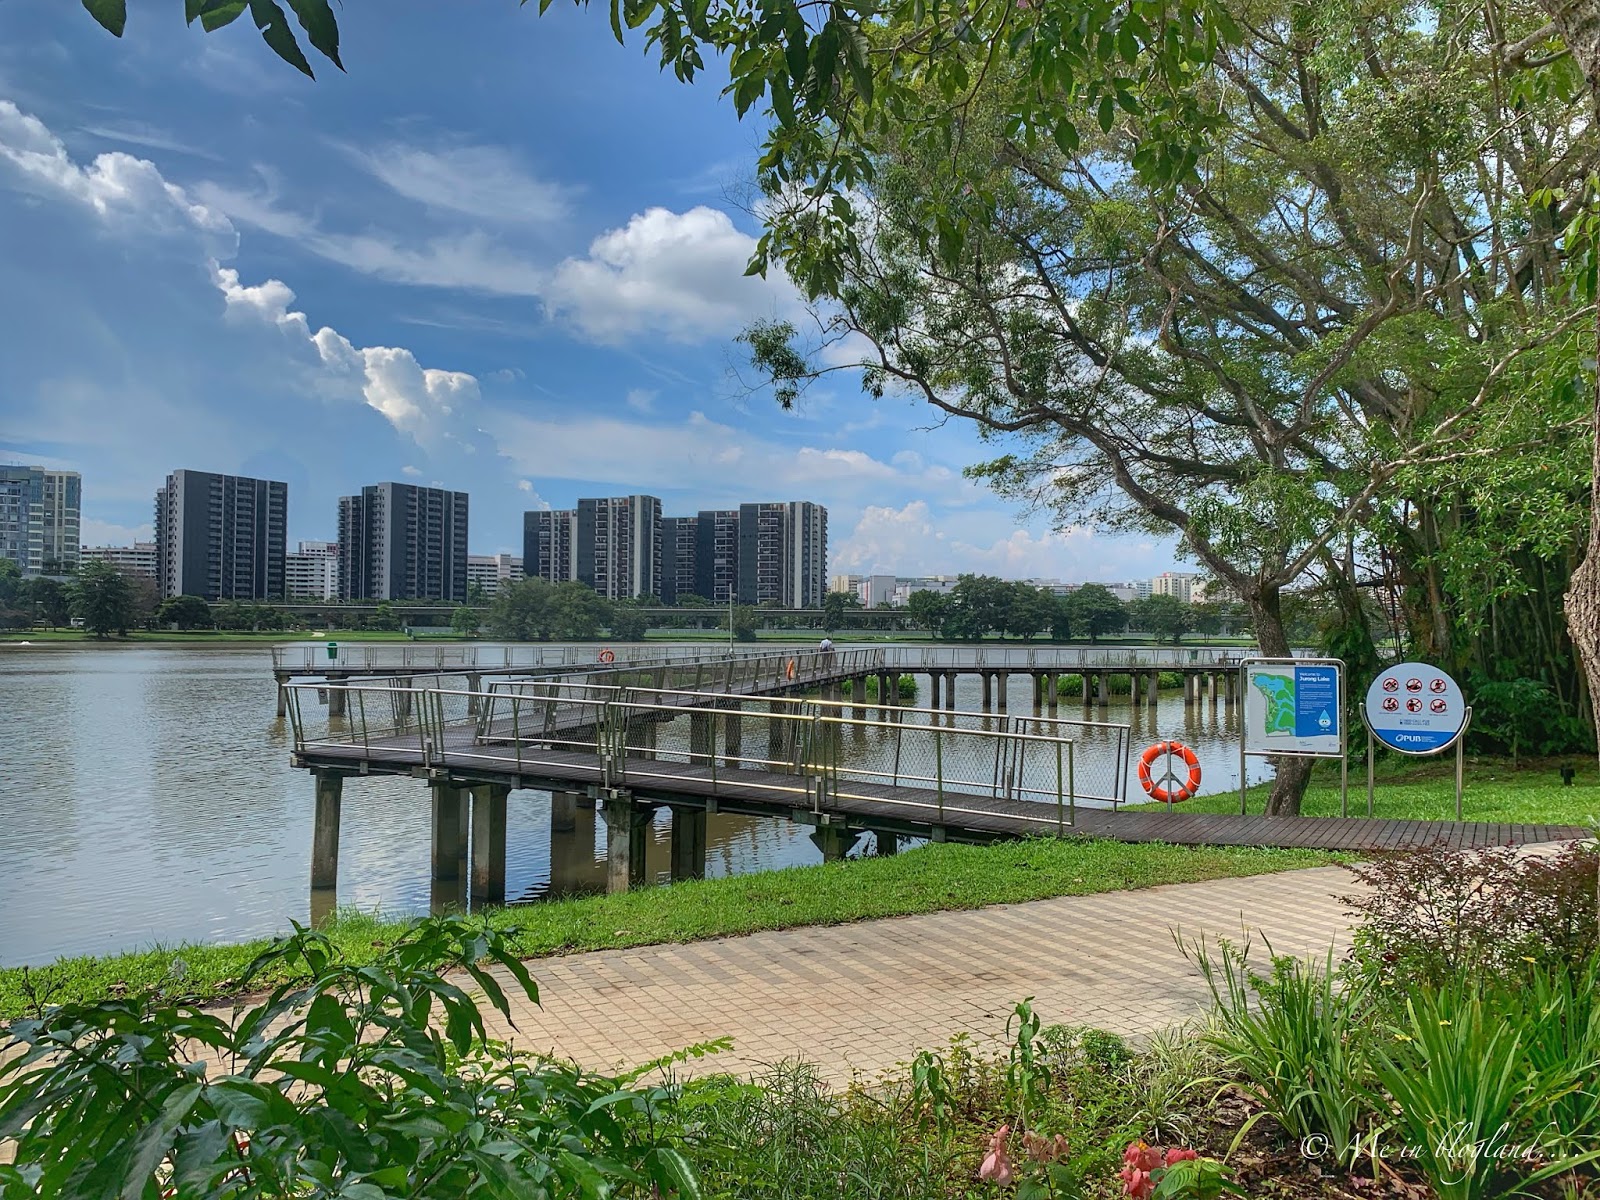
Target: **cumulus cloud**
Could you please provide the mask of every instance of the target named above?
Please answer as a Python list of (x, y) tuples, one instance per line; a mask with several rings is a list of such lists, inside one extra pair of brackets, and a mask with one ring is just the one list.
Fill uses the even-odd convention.
[(632, 217), (625, 226), (603, 233), (593, 241), (585, 258), (568, 258), (556, 268), (546, 289), (545, 304), (551, 314), (597, 342), (616, 344), (641, 335), (655, 334), (686, 343), (734, 333), (754, 315), (791, 312), (799, 300), (792, 286), (775, 276), (766, 280), (743, 275), (756, 240), (736, 229), (726, 213), (700, 205), (681, 214), (657, 207)]

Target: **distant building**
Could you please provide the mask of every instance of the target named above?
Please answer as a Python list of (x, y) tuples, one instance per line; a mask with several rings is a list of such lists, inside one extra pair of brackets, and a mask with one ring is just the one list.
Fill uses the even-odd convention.
[(0, 464), (0, 556), (13, 560), (26, 575), (62, 575), (74, 573), (80, 564), (81, 476), (77, 472), (53, 470), (41, 467)]
[(864, 576), (853, 574), (843, 574), (830, 577), (828, 591), (834, 593), (860, 596), (864, 580)]
[(1112, 588), (1115, 594), (1119, 589), (1130, 593), (1125, 597), (1119, 597), (1129, 600), (1148, 598), (1152, 593), (1152, 581), (1147, 579), (1129, 581), (1125, 584)]
[(523, 565), (526, 577), (544, 579), (552, 584), (575, 580), (577, 572), (575, 551), (577, 518), (576, 509), (525, 512)]
[(82, 547), (81, 552), (81, 564), (103, 562), (126, 575), (157, 580), (157, 563), (156, 546), (155, 542), (135, 542), (133, 546), (116, 546)]
[(953, 591), (959, 580), (958, 575), (935, 575), (916, 577), (897, 577), (892, 603), (897, 607), (908, 606), (911, 596), (917, 592), (930, 591), (940, 595), (947, 595)]
[(752, 605), (776, 603), (784, 607), (817, 607), (821, 604), (827, 578), (826, 567), (827, 513), (823, 506), (808, 502), (793, 502), (741, 504), (739, 511), (738, 559), (738, 596), (740, 603)]
[(1185, 572), (1164, 572), (1149, 581), (1149, 595), (1172, 596), (1186, 603), (1191, 603), (1193, 586), (1199, 578), (1198, 574)]
[(155, 533), (157, 584), (162, 596), (194, 595), (209, 600), (277, 599), (284, 597), (287, 485), (282, 482), (180, 469), (170, 474), (155, 498)]
[(285, 596), (290, 599), (315, 600), (331, 600), (339, 596), (339, 559), (337, 543), (324, 541), (300, 541), (296, 550), (285, 555)]
[(660, 600), (667, 605), (676, 604), (680, 596), (698, 594), (698, 558), (700, 519), (700, 517), (662, 517), (662, 559)]
[(696, 580), (694, 593), (710, 600), (717, 605), (726, 605), (735, 595), (739, 585), (739, 550), (740, 510), (701, 510), (697, 517)]
[(1192, 583), (1190, 599), (1192, 603), (1239, 603), (1241, 599), (1240, 593), (1235, 589), (1214, 579), (1198, 578)]
[(865, 608), (879, 608), (886, 604), (892, 606), (896, 604), (896, 592), (900, 582), (897, 576), (876, 574), (864, 577), (857, 591), (857, 596)]
[(364, 487), (359, 495), (343, 497), (339, 502), (339, 590), (341, 598), (352, 600), (439, 600), (460, 604), (466, 601), (469, 501), (467, 493), (391, 482)]
[(662, 547), (661, 503), (658, 498), (646, 495), (578, 500), (575, 546), (576, 577), (606, 599), (617, 600), (649, 595), (659, 596), (661, 589)]
[[(1141, 598), (1135, 584), (1109, 584), (1105, 587), (1115, 598), (1126, 603)], [(1148, 584), (1146, 584), (1146, 595), (1148, 595)]]
[(467, 580), (469, 592), (476, 584), (486, 598), (492, 598), (498, 591), (502, 584), (522, 579), (524, 575), (524, 559), (507, 553), (484, 556), (471, 555), (467, 556)]

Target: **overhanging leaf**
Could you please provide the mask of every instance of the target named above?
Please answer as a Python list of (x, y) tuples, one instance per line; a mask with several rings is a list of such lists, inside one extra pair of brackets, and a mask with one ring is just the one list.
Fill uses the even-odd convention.
[(82, 0), (83, 6), (100, 25), (115, 36), (122, 37), (126, 20), (126, 0)]

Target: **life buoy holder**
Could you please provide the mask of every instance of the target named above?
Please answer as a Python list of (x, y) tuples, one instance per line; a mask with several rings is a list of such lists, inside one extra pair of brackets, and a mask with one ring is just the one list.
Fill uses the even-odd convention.
[(796, 678), (796, 660), (790, 659), (787, 664), (785, 673), (787, 680), (792, 681)]
[(601, 650), (598, 656), (598, 660), (602, 663), (609, 664), (615, 662), (615, 654), (610, 648)]
[[(1203, 773), (1194, 751), (1179, 741), (1155, 742), (1142, 753), (1138, 768), (1138, 779), (1144, 791), (1153, 799), (1162, 803), (1177, 803), (1191, 798), (1197, 793)], [(1165, 773), (1157, 780), (1152, 778), (1151, 767), (1155, 760), (1163, 756), (1169, 757)], [(1171, 762), (1173, 758), (1181, 759), (1188, 769), (1186, 779), (1180, 782)]]

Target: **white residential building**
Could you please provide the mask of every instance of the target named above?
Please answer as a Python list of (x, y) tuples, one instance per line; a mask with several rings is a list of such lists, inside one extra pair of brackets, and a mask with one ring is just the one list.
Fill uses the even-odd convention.
[(1186, 603), (1191, 603), (1193, 586), (1200, 577), (1194, 572), (1164, 572), (1149, 581), (1149, 595), (1172, 596)]
[(156, 544), (152, 542), (137, 542), (132, 546), (115, 546), (83, 547), (81, 553), (82, 563), (105, 562), (123, 574), (155, 580), (157, 576)]
[(324, 541), (300, 541), (297, 551), (285, 555), (285, 595), (290, 599), (325, 600), (337, 598), (339, 588), (339, 560), (337, 543)]
[(474, 584), (478, 585), (486, 598), (492, 598), (503, 583), (519, 580), (524, 577), (524, 559), (507, 553), (494, 555), (467, 555), (467, 585), (470, 592)]

